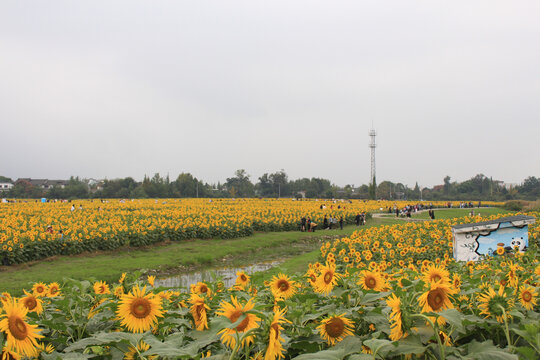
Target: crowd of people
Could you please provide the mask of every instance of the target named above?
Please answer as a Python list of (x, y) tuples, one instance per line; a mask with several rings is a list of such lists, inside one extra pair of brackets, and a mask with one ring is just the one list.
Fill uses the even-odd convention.
[[(324, 215), (322, 227), (323, 230), (328, 230), (340, 228), (342, 231), (344, 224), (344, 220), (343, 216), (335, 217), (332, 215)], [(317, 228), (318, 224), (312, 221), (310, 217), (302, 217), (300, 221), (300, 230), (303, 232), (314, 232)], [(355, 222), (356, 226), (365, 225), (366, 221), (366, 216), (365, 211), (361, 213), (357, 213), (355, 217)], [(323, 209), (323, 207), (320, 208)]]

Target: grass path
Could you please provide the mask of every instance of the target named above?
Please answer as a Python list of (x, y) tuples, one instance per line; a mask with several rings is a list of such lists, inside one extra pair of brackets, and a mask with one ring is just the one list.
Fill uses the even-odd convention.
[[(178, 274), (205, 268), (245, 264), (274, 259), (287, 258), (300, 255), (309, 257), (309, 253), (320, 246), (321, 241), (349, 235), (359, 228), (350, 224), (342, 230), (320, 230), (314, 233), (303, 233), (298, 231), (286, 232), (257, 233), (252, 236), (233, 239), (200, 239), (155, 245), (147, 248), (125, 248), (110, 252), (93, 253), (74, 256), (60, 256), (36, 262), (10, 266), (0, 267), (0, 292), (7, 291), (18, 296), (23, 288), (27, 289), (36, 281), (48, 282), (60, 281), (65, 277), (81, 280), (93, 278), (98, 280), (113, 281), (117, 280), (122, 272), (147, 271), (158, 274)], [(400, 221), (393, 219), (373, 219), (365, 226), (377, 226), (383, 224), (393, 224)]]

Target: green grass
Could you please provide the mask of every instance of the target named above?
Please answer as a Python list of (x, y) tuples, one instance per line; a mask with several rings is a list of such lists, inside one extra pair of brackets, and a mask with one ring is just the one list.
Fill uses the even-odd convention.
[[(261, 261), (292, 257), (308, 253), (319, 248), (321, 242), (334, 238), (349, 235), (359, 228), (351, 225), (341, 230), (320, 230), (313, 233), (303, 233), (298, 231), (286, 232), (257, 233), (252, 236), (233, 239), (201, 239), (155, 245), (147, 248), (125, 248), (110, 252), (94, 253), (75, 256), (59, 256), (38, 262), (0, 267), (0, 291), (6, 291), (19, 296), (22, 288), (29, 289), (30, 285), (37, 281), (46, 282), (60, 281), (65, 277), (80, 280), (93, 278), (99, 280), (116, 281), (123, 272), (148, 271), (159, 274), (178, 274), (205, 268), (255, 263)], [(373, 219), (368, 222), (369, 226), (396, 223), (400, 220), (390, 219)], [(301, 257), (297, 262), (300, 269), (302, 261)]]
[[(510, 213), (510, 211), (498, 208), (475, 208), (471, 209), (463, 208), (465, 209), (453, 208), (448, 209), (434, 209), (435, 213), (435, 219), (450, 219), (459, 217), (468, 216), (473, 209), (475, 214), (475, 215), (490, 216), (490, 215), (505, 214)], [(423, 219), (430, 219), (427, 211), (416, 214), (413, 214), (412, 218)]]

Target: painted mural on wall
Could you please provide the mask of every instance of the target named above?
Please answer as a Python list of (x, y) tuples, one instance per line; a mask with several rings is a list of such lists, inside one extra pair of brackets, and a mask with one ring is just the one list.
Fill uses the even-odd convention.
[(523, 252), (527, 250), (528, 244), (528, 225), (535, 222), (535, 217), (520, 215), (519, 216), (507, 217), (495, 220), (478, 223), (459, 225), (452, 227), (454, 238), (454, 259), (461, 261), (476, 261), (480, 259), (484, 256), (497, 256), (504, 253), (516, 250)]

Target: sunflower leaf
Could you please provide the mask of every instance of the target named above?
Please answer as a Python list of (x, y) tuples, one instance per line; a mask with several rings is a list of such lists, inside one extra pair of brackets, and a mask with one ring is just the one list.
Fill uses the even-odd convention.
[(504, 350), (493, 345), (493, 343), (491, 340), (483, 342), (478, 342), (474, 340), (467, 345), (467, 355), (463, 356), (463, 359), (488, 360), (517, 360), (518, 356), (510, 353)]

